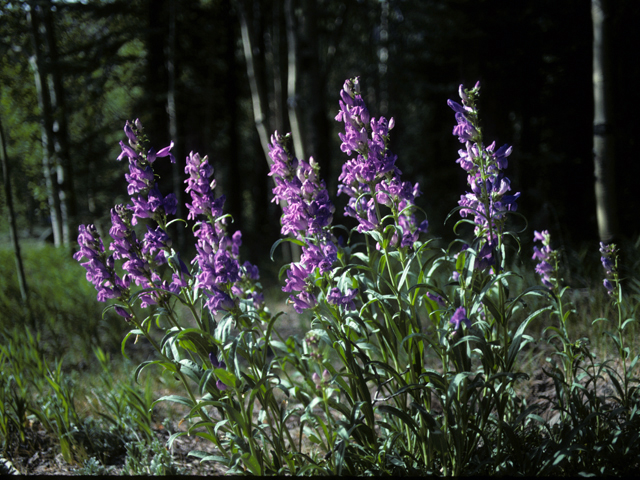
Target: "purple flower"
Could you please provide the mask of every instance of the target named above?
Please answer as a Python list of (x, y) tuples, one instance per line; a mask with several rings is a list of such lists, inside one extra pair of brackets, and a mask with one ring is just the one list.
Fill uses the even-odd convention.
[(359, 78), (346, 81), (341, 92), (340, 111), (335, 118), (345, 124), (345, 133), (340, 135), (342, 142), (341, 149), (349, 155), (356, 155), (343, 164), (338, 192), (350, 196), (348, 204), (345, 208), (345, 215), (355, 218), (358, 222), (357, 232), (363, 233), (374, 230), (383, 230), (378, 208), (383, 205), (391, 209), (397, 217), (401, 232), (400, 236), (396, 233), (392, 239), (392, 246), (412, 248), (419, 234), (427, 231), (428, 223), (424, 221), (420, 223), (416, 221), (414, 213), (414, 202), (416, 197), (420, 195), (420, 187), (399, 180), (401, 172), (395, 165), (397, 158), (388, 148), (389, 134), (394, 125), (394, 119), (371, 118), (360, 93)]
[(337, 250), (335, 238), (331, 232), (331, 224), (335, 209), (330, 201), (324, 180), (319, 179), (319, 167), (312, 157), (307, 161), (296, 159), (290, 152), (287, 146), (289, 135), (282, 136), (275, 132), (271, 139), (270, 156), (273, 161), (269, 175), (273, 176), (276, 184), (273, 201), (284, 203), (281, 221), (281, 234), (286, 235), (290, 234), (304, 242), (300, 262), (292, 264), (287, 272), (287, 280), (282, 290), (293, 294), (288, 298), (298, 313), (317, 305), (312, 277), (316, 270), (322, 275), (330, 271), (337, 260)]
[(327, 301), (331, 304), (340, 306), (344, 306), (348, 310), (355, 310), (355, 305), (354, 300), (358, 292), (358, 289), (348, 289), (346, 294), (342, 294), (339, 288), (332, 288), (327, 296)]
[(125, 158), (129, 158), (129, 165), (130, 173), (125, 175), (128, 185), (128, 192), (130, 196), (140, 193), (144, 195), (154, 186), (154, 174), (151, 165), (158, 157), (165, 157), (169, 156), (171, 163), (175, 163), (175, 159), (173, 155), (170, 151), (173, 147), (173, 143), (157, 152), (152, 148), (146, 153), (144, 152), (143, 145), (145, 139), (143, 129), (140, 122), (137, 118), (133, 123), (127, 121), (124, 128), (124, 131), (129, 141), (129, 146), (120, 140), (121, 152), (117, 158), (118, 162)]
[[(506, 144), (496, 150), (495, 142), (484, 148), (477, 115), (476, 100), (479, 93), (479, 82), (471, 91), (465, 90), (461, 84), (459, 89), (462, 105), (452, 100), (448, 100), (448, 105), (454, 110), (457, 124), (452, 133), (466, 146), (458, 151), (459, 157), (456, 161), (467, 173), (467, 181), (471, 190), (462, 195), (459, 201), (461, 217), (472, 216), (476, 225), (475, 232), (480, 244), (481, 258), (477, 265), (482, 270), (492, 267), (496, 262), (494, 251), (505, 225), (507, 212), (517, 211), (517, 200), (521, 194), (506, 195), (511, 189), (509, 180), (502, 172), (508, 165), (507, 157), (511, 154), (512, 148)], [(483, 247), (488, 246), (488, 250)]]
[(197, 255), (193, 261), (199, 268), (196, 278), (199, 287), (205, 291), (207, 307), (214, 313), (223, 310), (228, 311), (236, 308), (240, 299), (257, 299), (256, 308), (262, 308), (261, 293), (255, 281), (260, 277), (257, 268), (246, 261), (243, 269), (239, 264), (239, 255), (242, 238), (241, 231), (236, 231), (230, 238), (226, 232), (226, 219), (222, 218), (223, 214), (224, 196), (215, 198), (214, 189), (217, 183), (212, 178), (214, 171), (207, 156), (202, 157), (197, 153), (191, 152), (187, 158), (185, 171), (188, 175), (186, 192), (190, 194), (192, 203), (186, 205), (189, 211), (188, 218), (198, 220), (195, 229)]
[(607, 292), (609, 296), (613, 296), (614, 291), (614, 287), (610, 280), (608, 279), (604, 279), (603, 282), (604, 287), (607, 289)]
[(81, 249), (72, 256), (77, 262), (84, 258), (88, 261), (80, 264), (87, 270), (86, 276), (87, 280), (93, 284), (97, 291), (97, 297), (98, 301), (104, 302), (108, 299), (118, 299), (128, 296), (129, 281), (127, 277), (121, 279), (116, 273), (114, 267), (114, 255), (107, 256), (103, 243), (94, 225), (79, 225), (78, 245)]
[(466, 315), (466, 311), (465, 307), (460, 306), (456, 310), (449, 321), (454, 325), (455, 330), (459, 330), (461, 323), (464, 322), (469, 329), (472, 326), (470, 321)]
[(128, 321), (132, 318), (132, 314), (120, 306), (115, 306), (114, 308), (117, 314), (121, 316), (127, 321)]
[(226, 365), (224, 361), (222, 360), (218, 360), (216, 356), (215, 356), (213, 352), (209, 352), (209, 358), (211, 363), (214, 369), (215, 368), (226, 369)]
[(170, 238), (164, 230), (159, 227), (153, 230), (147, 225), (147, 232), (144, 237), (143, 245), (141, 250), (143, 254), (149, 255), (159, 265), (167, 263), (167, 259), (163, 252), (168, 251), (172, 243)]
[(148, 151), (147, 157), (147, 161), (151, 164), (157, 159), (155, 158), (160, 158), (169, 156), (171, 164), (176, 162), (174, 155), (169, 151), (174, 147), (174, 142), (171, 142), (170, 145), (164, 148), (157, 152), (153, 148)]
[[(445, 306), (445, 302), (443, 298), (441, 296), (427, 291), (426, 296), (431, 300), (437, 303), (441, 307)], [(456, 273), (458, 272), (453, 272)]]
[(605, 271), (606, 277), (603, 282), (603, 284), (606, 289), (609, 296), (614, 296), (618, 283), (617, 259), (618, 252), (615, 244), (605, 245), (602, 241), (600, 244), (601, 262)]
[(322, 378), (320, 376), (317, 372), (314, 372), (312, 375), (312, 380), (316, 386), (317, 389), (321, 389), (322, 382)]
[(532, 258), (539, 261), (535, 268), (536, 273), (541, 276), (542, 283), (548, 288), (553, 289), (557, 282), (556, 278), (555, 263), (556, 252), (550, 249), (550, 236), (547, 230), (540, 232), (534, 230), (534, 241), (538, 241), (542, 243), (542, 249), (535, 246), (533, 249), (534, 253)]

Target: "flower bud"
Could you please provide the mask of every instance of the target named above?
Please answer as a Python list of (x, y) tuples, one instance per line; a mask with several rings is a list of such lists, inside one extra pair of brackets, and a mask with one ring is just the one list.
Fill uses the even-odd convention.
[(463, 85), (461, 84), (459, 87), (459, 95), (464, 104), (468, 103), (469, 99), (469, 98), (465, 92), (464, 89)]
[(115, 306), (115, 310), (117, 314), (123, 317), (126, 321), (130, 321), (130, 320), (132, 317), (131, 313), (130, 313), (126, 310), (123, 308), (119, 306)]
[(221, 381), (222, 380), (217, 380), (216, 384), (216, 388), (217, 386), (218, 390), (223, 391), (227, 390), (228, 386)]

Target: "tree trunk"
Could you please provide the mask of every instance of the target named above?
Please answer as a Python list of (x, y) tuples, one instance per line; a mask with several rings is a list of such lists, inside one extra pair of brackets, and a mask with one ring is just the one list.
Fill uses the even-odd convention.
[(1, 120), (0, 118), (0, 142), (1, 146), (0, 155), (0, 159), (2, 166), (2, 170), (4, 189), (9, 217), (9, 223), (10, 235), (15, 257), (18, 282), (22, 301), (22, 307), (26, 313), (33, 330), (37, 327), (33, 321), (33, 317), (30, 313), (29, 302), (29, 294), (25, 276), (16, 226), (16, 217), (13, 202), (10, 174), (9, 162), (6, 148), (7, 142)]
[(285, 0), (284, 8), (286, 23), (288, 55), (287, 86), (287, 102), (291, 131), (293, 139), (294, 149), (295, 155), (299, 158), (304, 159), (306, 158), (298, 105), (299, 104), (298, 85), (298, 59), (295, 17), (293, 11), (292, 0)]
[(48, 67), (49, 81), (54, 147), (56, 154), (56, 168), (61, 217), (62, 241), (65, 246), (70, 246), (71, 242), (72, 230), (75, 226), (77, 213), (75, 193), (73, 185), (73, 170), (71, 158), (67, 112), (62, 69), (60, 65), (53, 18), (51, 0), (47, 1), (41, 4), (42, 23), (45, 43), (48, 51)]
[[(179, 140), (176, 101), (176, 20), (178, 4), (177, 0), (169, 0), (169, 27), (167, 55), (167, 74), (168, 78), (167, 101), (167, 112), (169, 120), (169, 133), (171, 141), (174, 143), (173, 151), (176, 161), (172, 166), (173, 192), (177, 200), (177, 205), (176, 214), (177, 218), (183, 218), (183, 203), (182, 199), (184, 166), (183, 165), (183, 157)], [(177, 242), (178, 251), (184, 251), (186, 242), (185, 238), (184, 225), (182, 222), (177, 222), (174, 227), (177, 231)]]
[(270, 166), (272, 162), (269, 156), (269, 133), (267, 129), (268, 121), (267, 115), (268, 109), (268, 104), (264, 88), (258, 80), (256, 72), (256, 60), (254, 54), (255, 43), (249, 26), (245, 4), (241, 1), (237, 1), (236, 4), (238, 15), (240, 22), (241, 34), (248, 78), (251, 92), (254, 120), (260, 141), (261, 146), (267, 162)]
[(299, 19), (299, 26), (297, 31), (300, 38), (298, 63), (303, 67), (298, 69), (300, 78), (299, 82), (302, 86), (303, 95), (305, 135), (304, 140), (305, 152), (307, 156), (313, 156), (320, 166), (322, 177), (329, 183), (331, 176), (331, 138), (331, 129), (328, 118), (326, 103), (326, 91), (327, 87), (328, 63), (323, 63), (321, 59), (318, 26), (318, 9), (315, 0), (304, 0), (304, 14)]
[(614, 174), (614, 140), (612, 124), (612, 84), (610, 58), (611, 30), (611, 24), (610, 5), (608, 0), (592, 0), (593, 42), (593, 55), (594, 131), (593, 144), (596, 206), (599, 236), (602, 242), (609, 243), (617, 237), (618, 229)]
[(242, 230), (243, 222), (242, 214), (243, 210), (243, 192), (246, 185), (239, 187), (246, 180), (242, 179), (239, 157), (240, 146), (238, 128), (238, 82), (235, 57), (236, 45), (236, 31), (233, 27), (234, 20), (231, 14), (231, 0), (225, 0), (223, 9), (226, 13), (227, 17), (226, 45), (225, 54), (227, 73), (225, 80), (225, 100), (229, 123), (228, 136), (228, 160), (230, 181), (227, 198), (229, 206), (228, 210), (234, 220), (234, 227)]
[(14, 211), (10, 174), (10, 169), (6, 146), (7, 142), (1, 120), (0, 118), (0, 140), (1, 148), (0, 152), (1, 156), (4, 190), (9, 216), (9, 224), (11, 240), (16, 258), (17, 273), (21, 296), (24, 305), (28, 305), (28, 291), (23, 266), (17, 232), (15, 210)]
[(30, 63), (34, 72), (34, 77), (37, 96), (40, 112), (40, 119), (41, 129), (43, 173), (45, 179), (54, 244), (57, 248), (62, 245), (63, 241), (60, 200), (57, 181), (54, 181), (55, 155), (50, 93), (48, 85), (40, 39), (40, 23), (34, 3), (31, 3), (31, 10), (27, 12), (27, 19), (30, 29), (30, 34), (34, 53), (30, 58)]

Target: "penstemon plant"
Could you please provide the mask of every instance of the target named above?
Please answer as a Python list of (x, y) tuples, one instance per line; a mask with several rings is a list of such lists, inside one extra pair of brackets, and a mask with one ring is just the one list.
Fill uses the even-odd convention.
[[(403, 180), (389, 143), (395, 120), (370, 115), (361, 93), (359, 77), (344, 82), (335, 120), (344, 124), (340, 148), (348, 157), (339, 176), (338, 194), (349, 197), (343, 215), (357, 224), (351, 228), (333, 224), (335, 210), (316, 161), (295, 158), (290, 148), (290, 135), (273, 134), (270, 145), (271, 175), (275, 182), (273, 201), (283, 205), (280, 238), (271, 253), (284, 241), (301, 246), (301, 258), (280, 269), (294, 311), (311, 316), (311, 327), (304, 337), (279, 337), (280, 313), (272, 314), (265, 303), (256, 266), (240, 260), (241, 232), (228, 233), (230, 216), (224, 213), (224, 196), (217, 196), (209, 157), (190, 152), (186, 162), (187, 220), (175, 218), (176, 198), (160, 193), (152, 165), (161, 157), (174, 161), (170, 146), (157, 151), (150, 148), (140, 121), (127, 122), (119, 160), (127, 159), (129, 203), (113, 207), (108, 250), (94, 225), (80, 226), (76, 259), (82, 261), (100, 301), (113, 300), (110, 306), (132, 326), (122, 343), (123, 355), (129, 338), (145, 337), (157, 351), (157, 358), (143, 362), (135, 372), (136, 379), (147, 367), (156, 366), (179, 379), (185, 394), (158, 398), (187, 406), (188, 429), (171, 435), (169, 445), (181, 435), (196, 435), (214, 444), (217, 452), (192, 451), (191, 456), (223, 464), (231, 474), (288, 474), (292, 475), (550, 473), (565, 457), (540, 462), (548, 443), (528, 451), (525, 440), (543, 419), (523, 399), (516, 387), (527, 376), (520, 371), (519, 354), (534, 339), (524, 332), (537, 316), (555, 312), (559, 317), (564, 371), (576, 375), (576, 366), (583, 358), (569, 348), (555, 253), (550, 249), (548, 232), (534, 233), (544, 247), (534, 250), (543, 284), (520, 290), (518, 275), (509, 270), (509, 252), (519, 248), (518, 234), (508, 229), (507, 219), (516, 212), (519, 193), (512, 194), (506, 171), (512, 147), (484, 143), (477, 105), (481, 86), (459, 89), (461, 103), (449, 99), (457, 123), (453, 132), (463, 145), (457, 161), (466, 173), (469, 188), (450, 215), (460, 214), (454, 232), (471, 223), (473, 235), (457, 239), (444, 249), (429, 235), (426, 214), (415, 204), (421, 188)], [(166, 229), (176, 221), (193, 226), (197, 254), (188, 265), (174, 248)], [(526, 306), (528, 297), (554, 300), (537, 309)], [(620, 400), (630, 407), (629, 380), (625, 375)], [(620, 324), (616, 335), (622, 356), (628, 353), (621, 336), (627, 323)], [(617, 289), (618, 275), (611, 268), (609, 284)]]

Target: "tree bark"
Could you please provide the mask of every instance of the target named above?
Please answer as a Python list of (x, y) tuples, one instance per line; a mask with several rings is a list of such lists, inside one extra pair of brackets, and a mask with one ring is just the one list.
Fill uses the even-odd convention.
[(31, 326), (35, 330), (37, 326), (34, 321), (29, 305), (29, 292), (24, 271), (16, 223), (16, 217), (13, 202), (9, 162), (6, 148), (7, 142), (1, 120), (0, 118), (0, 142), (1, 146), (0, 155), (0, 159), (2, 166), (2, 170), (4, 189), (9, 217), (9, 225), (11, 241), (13, 247), (16, 264), (17, 277), (21, 296), (22, 307), (25, 312)]
[(73, 168), (71, 157), (68, 124), (68, 114), (66, 106), (66, 98), (63, 81), (63, 75), (56, 39), (51, 0), (41, 3), (42, 23), (45, 43), (48, 51), (48, 67), (51, 107), (54, 147), (56, 154), (56, 171), (60, 204), (62, 235), (62, 241), (65, 246), (70, 246), (71, 242), (72, 230), (75, 226), (77, 213), (75, 192), (73, 184)]
[(63, 234), (59, 192), (57, 183), (54, 179), (55, 161), (55, 155), (50, 94), (41, 46), (40, 33), (40, 22), (36, 10), (35, 2), (31, 2), (31, 10), (27, 12), (27, 21), (30, 28), (30, 33), (34, 54), (29, 58), (33, 70), (36, 90), (40, 113), (43, 173), (45, 179), (54, 244), (57, 248), (63, 244)]
[(242, 230), (243, 222), (243, 189), (238, 187), (242, 183), (239, 157), (240, 143), (238, 129), (238, 80), (236, 70), (236, 61), (235, 57), (237, 32), (233, 26), (235, 21), (231, 13), (231, 0), (225, 0), (223, 9), (227, 16), (225, 57), (227, 69), (225, 84), (226, 107), (228, 114), (229, 127), (228, 132), (228, 159), (230, 183), (227, 198), (230, 212), (234, 220), (235, 227)]
[(614, 138), (612, 124), (612, 95), (613, 97), (610, 58), (611, 32), (611, 24), (610, 5), (608, 0), (592, 0), (593, 44), (593, 56), (594, 132), (593, 143), (596, 209), (599, 235), (601, 242), (610, 243), (618, 236), (618, 226), (615, 194), (614, 165)]
[[(176, 100), (176, 20), (178, 4), (177, 0), (169, 0), (169, 32), (167, 42), (167, 75), (168, 79), (167, 98), (167, 111), (169, 122), (169, 132), (170, 138), (174, 145), (173, 150), (176, 161), (172, 166), (172, 180), (173, 192), (177, 200), (176, 218), (183, 218), (183, 203), (182, 199), (184, 166), (183, 168), (183, 157), (179, 140)], [(184, 251), (186, 242), (185, 237), (184, 226), (183, 222), (177, 222), (176, 226), (177, 234), (178, 251)]]
[(248, 78), (251, 92), (254, 120), (261, 146), (267, 162), (270, 166), (272, 162), (269, 156), (269, 133), (267, 129), (268, 119), (267, 120), (268, 104), (265, 90), (258, 80), (256, 72), (256, 60), (254, 55), (255, 43), (248, 22), (246, 8), (242, 1), (236, 1), (236, 7), (240, 23), (241, 34)]
[(16, 217), (13, 202), (9, 163), (6, 146), (7, 142), (1, 120), (0, 118), (0, 135), (2, 171), (3, 179), (4, 189), (9, 217), (9, 224), (11, 240), (16, 260), (17, 274), (21, 296), (24, 306), (28, 305), (28, 289), (24, 272), (17, 231), (16, 222)]
[(323, 62), (321, 57), (318, 26), (318, 9), (315, 0), (305, 0), (302, 4), (304, 8), (304, 15), (300, 16), (297, 30), (300, 40), (299, 45), (298, 70), (303, 93), (303, 104), (305, 109), (304, 122), (305, 128), (304, 145), (306, 156), (312, 156), (320, 166), (323, 179), (329, 183), (331, 176), (331, 158), (330, 141), (331, 129), (327, 113), (326, 100), (328, 61)]
[(305, 159), (306, 157), (299, 112), (298, 77), (298, 53), (295, 17), (292, 4), (292, 0), (285, 0), (284, 9), (286, 23), (288, 55), (287, 84), (287, 103), (289, 120), (293, 141), (295, 154), (298, 158)]

